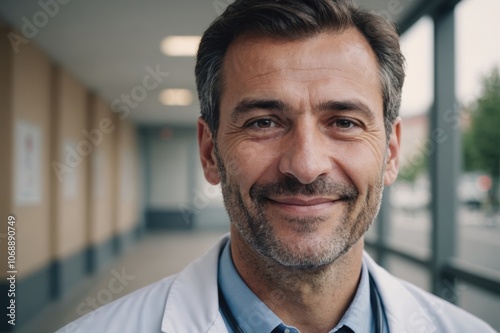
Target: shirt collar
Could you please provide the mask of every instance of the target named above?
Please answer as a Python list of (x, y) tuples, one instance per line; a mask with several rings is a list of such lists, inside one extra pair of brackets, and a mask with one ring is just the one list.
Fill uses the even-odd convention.
[(270, 332), (282, 322), (249, 288), (242, 279), (234, 266), (230, 252), (230, 242), (228, 242), (222, 252), (219, 261), (219, 269), (218, 280), (220, 288), (233, 315), (244, 332)]
[[(228, 305), (237, 321), (239, 326), (246, 332), (271, 332), (274, 328), (282, 323), (281, 319), (274, 314), (249, 288), (242, 279), (236, 269), (232, 260), (230, 249), (230, 242), (228, 242), (224, 248), (219, 259), (218, 280), (219, 285)], [(336, 332), (345, 325), (351, 329), (354, 333), (368, 332), (372, 332), (373, 322), (373, 317), (371, 309), (370, 296), (370, 289), (368, 272), (364, 262), (362, 265), (361, 278), (356, 293), (349, 307), (338, 324), (331, 332)], [(293, 327), (289, 327), (293, 332)]]
[(338, 324), (332, 332), (335, 332), (345, 325), (351, 329), (354, 333), (369, 332), (373, 332), (374, 320), (371, 307), (370, 294), (370, 289), (369, 276), (367, 268), (363, 260), (362, 265), (361, 276), (356, 293), (352, 302)]

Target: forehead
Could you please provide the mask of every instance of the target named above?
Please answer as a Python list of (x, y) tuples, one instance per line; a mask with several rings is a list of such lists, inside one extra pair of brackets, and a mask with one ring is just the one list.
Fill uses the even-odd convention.
[(278, 39), (260, 35), (241, 35), (229, 47), (224, 61), (223, 74), (223, 87), (221, 103), (221, 109), (231, 108), (243, 98), (279, 98), (285, 95), (299, 101), (319, 102), (311, 99), (323, 99), (332, 97), (350, 99), (360, 99), (367, 103), (382, 116), (382, 92), (377, 58), (370, 45), (363, 35), (355, 27), (339, 32), (324, 32), (305, 39), (293, 40)]
[(380, 87), (379, 67), (376, 56), (364, 36), (356, 28), (350, 28), (340, 32), (324, 32), (306, 39), (294, 40), (279, 39), (258, 35), (241, 35), (229, 47), (224, 61), (223, 72), (224, 86), (232, 88), (236, 86), (242, 86), (249, 87), (266, 83), (277, 77), (284, 80), (293, 80), (308, 81), (332, 78), (336, 76), (343, 77), (351, 76), (361, 78), (360, 82), (376, 85)]

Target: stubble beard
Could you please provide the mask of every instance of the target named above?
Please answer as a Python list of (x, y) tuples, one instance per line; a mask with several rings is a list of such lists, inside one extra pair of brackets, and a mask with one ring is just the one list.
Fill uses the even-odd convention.
[[(263, 256), (286, 268), (297, 270), (320, 270), (332, 264), (358, 242), (373, 222), (379, 210), (382, 197), (383, 185), (383, 169), (377, 182), (368, 187), (364, 200), (360, 201), (360, 193), (353, 183), (344, 183), (323, 177), (319, 177), (311, 184), (301, 184), (296, 178), (284, 176), (272, 183), (252, 185), (250, 189), (250, 203), (245, 202), (236, 178), (228, 174), (218, 150), (215, 145), (215, 154), (221, 179), (221, 186), (225, 206), (231, 222), (243, 238), (252, 248)], [(277, 194), (291, 196), (295, 195), (312, 196), (334, 196), (340, 198), (342, 212), (339, 216), (329, 237), (318, 239), (318, 242), (304, 244), (299, 241), (288, 242), (279, 238), (270, 219), (277, 216), (270, 216), (266, 212), (269, 197)], [(306, 238), (316, 232), (319, 226), (332, 217), (319, 215), (318, 216), (286, 218), (286, 221), (296, 234), (302, 235)]]

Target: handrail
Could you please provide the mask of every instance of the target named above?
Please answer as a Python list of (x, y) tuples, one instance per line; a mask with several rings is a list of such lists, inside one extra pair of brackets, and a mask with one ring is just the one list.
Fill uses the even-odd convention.
[[(446, 263), (442, 268), (440, 272), (440, 275), (447, 278), (457, 278), (457, 279), (482, 289), (500, 296), (500, 271), (468, 262), (458, 258), (454, 258)], [(397, 256), (420, 266), (431, 271), (430, 260), (410, 253), (404, 250), (398, 249), (391, 246), (383, 245), (379, 244), (375, 241), (365, 240), (367, 246), (376, 250), (380, 249), (385, 253)]]
[(377, 249), (381, 249), (385, 253), (391, 254), (397, 256), (401, 258), (409, 261), (420, 266), (424, 266), (425, 268), (430, 269), (430, 260), (426, 258), (416, 255), (402, 249), (398, 249), (392, 245), (393, 246), (381, 245), (375, 241), (365, 240), (365, 245), (372, 248)]
[(454, 258), (447, 263), (442, 269), (441, 274), (448, 277), (455, 277), (460, 280), (500, 296), (500, 272), (487, 267), (478, 265), (456, 258)]

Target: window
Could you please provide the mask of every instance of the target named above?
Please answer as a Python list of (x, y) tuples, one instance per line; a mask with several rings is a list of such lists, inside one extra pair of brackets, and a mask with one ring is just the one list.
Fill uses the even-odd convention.
[[(456, 8), (456, 88), (457, 98), (460, 105), (460, 126), (462, 133), (462, 171), (458, 186), (459, 208), (457, 256), (466, 262), (500, 272), (500, 261), (497, 256), (500, 251), (500, 218), (499, 199), (500, 187), (499, 183), (500, 167), (500, 85), (499, 73), (500, 69), (500, 45), (497, 41), (496, 32), (500, 31), (500, 2), (487, 0), (465, 0), (460, 2)], [(457, 290), (462, 290), (463, 297), (459, 297), (459, 305), (485, 319), (496, 329), (500, 329), (500, 320), (497, 312), (491, 309), (500, 309), (500, 298), (467, 284), (461, 284)]]

